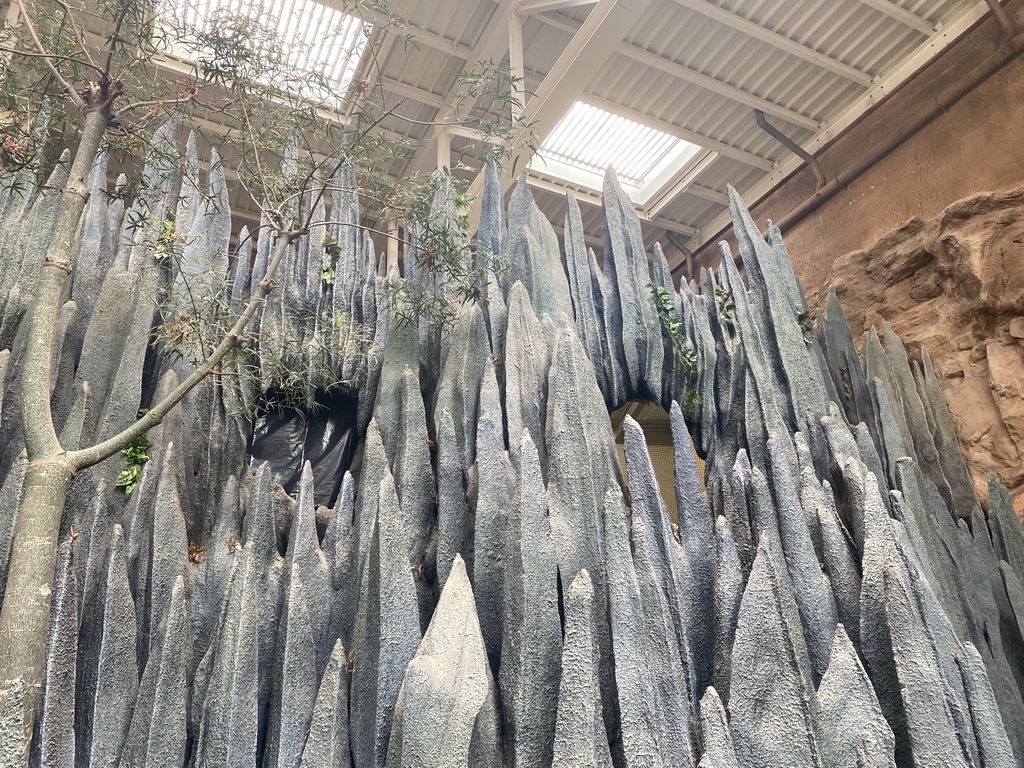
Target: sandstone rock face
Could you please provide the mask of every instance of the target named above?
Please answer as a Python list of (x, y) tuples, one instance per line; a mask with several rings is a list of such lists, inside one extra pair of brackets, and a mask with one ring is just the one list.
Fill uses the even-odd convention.
[[(931, 220), (912, 219), (867, 249), (846, 254), (835, 261), (825, 285), (833, 284), (854, 333), (881, 327), (886, 320), (902, 338), (912, 358), (920, 359), (920, 347), (925, 345), (937, 375), (978, 495), (986, 499), (986, 476), (993, 472), (1010, 491), (1018, 516), (1024, 516), (1024, 187), (1008, 191), (980, 194), (958, 201)], [(825, 289), (810, 298), (813, 306), (825, 306)]]

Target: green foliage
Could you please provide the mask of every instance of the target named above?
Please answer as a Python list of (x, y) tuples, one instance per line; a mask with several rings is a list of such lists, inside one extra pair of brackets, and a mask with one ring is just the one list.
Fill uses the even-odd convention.
[[(208, 171), (182, 162), (175, 149), (152, 141), (154, 130), (171, 115), (230, 161), (229, 192), (248, 196), (264, 217), (252, 237), (303, 236), (314, 226), (353, 227), (397, 238), (417, 273), (394, 288), (399, 323), (427, 320), (444, 328), (462, 304), (485, 300), (489, 279), (509, 266), (469, 242), (469, 181), (488, 159), (509, 160), (521, 146), (537, 147), (532, 128), (519, 117), (526, 97), (524, 83), (499, 61), (483, 61), (458, 74), (452, 102), (442, 109), (443, 124), (463, 128), (476, 139), (457, 143), (455, 167), (431, 174), (402, 177), (396, 170), (420, 151), (419, 145), (398, 135), (394, 126), (414, 122), (383, 86), (378, 53), (391, 32), (416, 49), (416, 31), (386, 0), (341, 0), (332, 7), (364, 21), (362, 62), (352, 85), (343, 87), (294, 40), (280, 37), (274, 13), (246, 14), (230, 4), (193, 24), (199, 0), (88, 0), (26, 0), (27, 21), (0, 29), (0, 46), (10, 58), (0, 89), (0, 166), (38, 184), (52, 152), (74, 144), (85, 98), (90, 109), (99, 105), (107, 123), (105, 145), (114, 173), (125, 171), (128, 180), (106, 194), (125, 201), (127, 242), (148, 249), (162, 267), (163, 283), (153, 344), (170, 357), (201, 366), (239, 313), (239, 300), (229, 301), (225, 275), (205, 277), (203, 286), (191, 286), (176, 267), (189, 233), (178, 228), (171, 200), (148, 196), (139, 180), (143, 157), (156, 174), (149, 186), (183, 172), (183, 187), (199, 191), (204, 205), (214, 204), (206, 182)], [(298, 307), (276, 327), (249, 334), (214, 372), (240, 378), (241, 389), (284, 392), (288, 400), (308, 405), (314, 391), (342, 385), (325, 361), (340, 343), (363, 354), (371, 347), (365, 331), (343, 317), (327, 328), (303, 320), (314, 309)], [(361, 218), (323, 223), (317, 219), (325, 204), (356, 194)], [(326, 238), (320, 265), (322, 292), (331, 291), (341, 249), (332, 234)], [(184, 74), (153, 66), (158, 56), (170, 56), (192, 67)], [(450, 215), (432, 215), (438, 196), (450, 195)], [(296, 328), (318, 326), (316, 339), (301, 338)], [(219, 125), (214, 135), (205, 135), (212, 120)], [(122, 487), (135, 487), (128, 474)]]
[(813, 320), (809, 311), (804, 311), (798, 310), (797, 317), (797, 322), (805, 339), (810, 343), (813, 338), (814, 332)]
[(176, 215), (172, 210), (166, 216), (163, 221), (160, 233), (156, 241), (153, 245), (154, 254), (157, 262), (162, 264), (170, 261), (175, 256), (175, 245), (182, 242), (184, 237), (175, 231), (175, 225)]
[(718, 317), (730, 328), (734, 327), (735, 318), (734, 314), (735, 310), (735, 304), (733, 299), (732, 292), (716, 286), (714, 290), (714, 294), (718, 310)]
[(674, 352), (681, 357), (685, 351), (686, 343), (682, 322), (672, 314), (675, 308), (670, 292), (666, 288), (651, 285), (652, 296), (662, 329), (668, 337)]
[[(137, 438), (120, 452), (125, 458), (126, 467), (118, 475), (115, 481), (115, 487), (119, 489), (127, 496), (131, 495), (140, 482), (144, 465), (149, 461), (148, 451), (153, 445), (144, 433)], [(146, 409), (141, 409), (138, 414), (139, 418), (145, 413)]]
[(701, 397), (697, 390), (698, 378), (698, 359), (696, 351), (687, 341), (681, 320), (674, 316), (675, 306), (670, 292), (664, 287), (651, 285), (652, 297), (663, 332), (669, 339), (675, 359), (681, 370), (684, 383), (684, 394), (682, 406), (685, 416), (693, 417), (696, 406), (701, 403)]
[(393, 316), (398, 323), (417, 325), (422, 318), (433, 325), (446, 329), (462, 305), (485, 301), (487, 287), (492, 275), (506, 274), (511, 268), (509, 261), (497, 257), (483, 246), (468, 239), (470, 200), (467, 192), (468, 182), (441, 168), (415, 185), (408, 185), (404, 190), (405, 197), (400, 202), (404, 211), (404, 222), (414, 233), (405, 246), (414, 257), (415, 273), (399, 283), (389, 286)]

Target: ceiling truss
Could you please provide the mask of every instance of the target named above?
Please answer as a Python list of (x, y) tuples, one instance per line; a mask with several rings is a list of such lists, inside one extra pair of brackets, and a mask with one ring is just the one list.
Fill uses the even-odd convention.
[[(805, 0), (809, 5), (799, 14), (779, 13), (766, 20), (725, 8), (711, 0), (392, 0), (399, 14), (410, 18), (407, 28), (390, 28), (372, 13), (365, 17), (384, 36), (379, 77), (389, 105), (406, 100), (412, 109), (433, 111), (425, 131), (418, 132), (422, 146), (400, 174), (427, 173), (452, 163), (453, 146), (465, 153), (464, 141), (484, 138), (459, 123), (459, 107), (469, 109), (467, 83), (454, 74), (485, 62), (506, 62), (523, 80), (522, 116), (538, 145), (578, 100), (703, 148), (699, 158), (672, 176), (638, 214), (651, 241), (672, 231), (689, 251), (698, 249), (728, 224), (724, 182), (734, 180), (747, 202), (754, 203), (800, 167), (804, 161), (770, 141), (751, 139), (750, 122), (736, 117), (758, 108), (808, 152), (814, 155), (952, 43), (988, 12), (985, 0), (920, 0), (911, 12), (893, 0)], [(743, 52), (745, 65), (786, 67), (781, 87), (764, 88), (734, 81), (710, 59), (688, 56), (685, 63), (672, 49), (650, 50), (633, 41), (648, 40), (673, 9), (707, 40), (723, 34), (740, 35), (759, 44)], [(627, 107), (613, 94), (597, 95), (594, 79), (613, 56), (617, 67), (630, 68), (631, 82), (667, 78), (681, 98), (697, 93), (703, 112), (683, 126), (663, 117), (668, 113), (642, 95), (631, 97)], [(554, 211), (569, 184), (538, 170), (529, 179), (540, 205)], [(834, 100), (805, 98), (813, 82), (821, 82), (827, 72), (844, 95)], [(892, 58), (862, 56), (865, 45), (850, 46), (848, 42), (892, 38)], [(845, 45), (822, 19), (840, 10), (845, 21), (855, 17), (861, 23), (850, 28)], [(576, 186), (572, 191), (583, 205), (599, 204), (599, 194)], [(531, 151), (517, 147), (508, 165), (526, 168)], [(363, 62), (359, 77), (370, 80), (376, 63)], [(535, 38), (544, 35), (546, 49), (538, 59)], [(471, 182), (471, 196), (482, 189), (482, 173)], [(343, 0), (316, 0), (330, 7), (341, 7)], [(590, 245), (599, 244), (599, 232), (587, 232)], [(706, 118), (705, 109), (720, 111), (720, 119)], [(420, 61), (436, 75), (417, 70), (416, 61)], [(389, 69), (388, 58), (392, 52), (397, 63)], [(411, 51), (405, 36), (415, 39)]]

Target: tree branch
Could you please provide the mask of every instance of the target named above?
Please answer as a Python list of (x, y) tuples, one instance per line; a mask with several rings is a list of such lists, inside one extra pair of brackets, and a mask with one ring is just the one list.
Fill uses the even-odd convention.
[[(321, 186), (313, 200), (310, 209), (311, 212), (316, 209), (325, 194), (327, 186), (344, 163), (344, 158), (339, 158), (327, 179)], [(388, 116), (404, 102), (403, 98), (393, 107), (385, 111), (373, 121), (364, 129), (360, 131), (359, 136), (364, 137), (384, 120)]]
[(189, 103), (195, 99), (199, 92), (199, 86), (193, 86), (188, 90), (188, 95), (173, 99), (156, 99), (139, 101), (133, 102), (117, 110), (116, 115), (120, 116), (128, 112), (139, 108), (156, 106), (165, 107)]
[[(110, 41), (106, 59), (102, 70), (105, 77), (109, 77), (111, 68), (119, 40), (120, 33), (125, 21), (127, 14), (127, 7), (125, 7), (117, 18), (114, 29), (109, 39)], [(18, 0), (19, 4), (24, 0)]]
[(91, 110), (86, 113), (79, 146), (71, 167), (67, 184), (61, 195), (61, 202), (50, 243), (43, 260), (34, 300), (28, 315), (28, 331), (21, 396), (22, 424), (29, 461), (50, 457), (60, 452), (61, 448), (53, 424), (50, 400), (50, 383), (52, 379), (53, 347), (57, 316), (66, 291), (80, 219), (88, 198), (87, 180), (106, 128), (106, 120), (99, 111)]
[(21, 18), (24, 24), (46, 65), (51, 72), (64, 89), (73, 103), (84, 112), (88, 106), (71, 83), (63, 76), (54, 63), (52, 54), (49, 53), (43, 45), (32, 23), (23, 0), (15, 0), (20, 12)]
[(67, 19), (71, 26), (73, 34), (81, 52), (85, 55), (86, 59), (91, 67), (102, 74), (102, 70), (96, 66), (85, 42), (85, 39), (80, 26), (76, 22), (72, 11), (66, 0), (54, 0), (63, 10)]
[(248, 305), (232, 327), (224, 336), (212, 354), (187, 378), (183, 381), (168, 395), (132, 425), (111, 438), (89, 448), (68, 452), (67, 459), (77, 471), (96, 464), (115, 454), (162, 421), (169, 411), (174, 407), (207, 376), (214, 372), (217, 366), (230, 351), (241, 344), (243, 333), (272, 287), (273, 278), (282, 261), (287, 248), (297, 237), (297, 233), (281, 233), (277, 241), (273, 258)]

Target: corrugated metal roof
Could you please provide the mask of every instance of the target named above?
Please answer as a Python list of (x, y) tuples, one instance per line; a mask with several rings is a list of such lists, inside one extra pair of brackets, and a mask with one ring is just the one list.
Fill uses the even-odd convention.
[[(597, 65), (585, 72), (573, 71), (575, 99), (719, 153), (683, 182), (673, 182), (674, 196), (641, 224), (649, 246), (670, 228), (704, 230), (722, 213), (727, 182), (744, 191), (773, 178), (792, 158), (788, 151), (754, 124), (753, 107), (762, 108), (770, 121), (798, 142), (817, 149), (914, 70), (903, 62), (923, 65), (987, 10), (982, 0), (650, 0)], [(477, 57), (507, 61), (508, 22), (521, 0), (392, 0), (397, 12), (409, 20), (409, 28), (391, 31), (376, 61), (362, 60), (357, 77), (384, 82), (390, 104), (403, 100), (399, 115), (386, 119), (384, 127), (425, 143), (421, 156), (395, 171), (430, 170), (434, 157), (434, 122), (446, 114), (460, 71), (473, 65)], [(562, 65), (574, 33), (599, 9), (606, 9), (613, 0), (522, 15), (523, 58), (528, 89), (535, 92), (548, 73), (567, 71)], [(543, 184), (534, 191), (539, 206), (558, 223), (564, 218), (564, 197), (556, 185), (587, 191), (585, 186), (561, 181), (538, 165), (532, 171)], [(584, 202), (584, 224), (591, 242), (601, 239), (600, 211)], [(619, 167), (625, 177), (643, 173), (635, 150)], [(598, 167), (606, 160), (598, 142), (579, 155)], [(456, 148), (480, 155), (483, 149), (459, 141)], [(270, 0), (199, 0), (203, 2), (266, 3)], [(314, 42), (306, 42), (309, 58), (320, 56)], [(547, 115), (547, 125), (554, 126), (561, 115)], [(339, 0), (324, 0), (332, 9), (341, 7)], [(294, 6), (277, 4), (276, 14)], [(312, 0), (284, 0), (292, 5)], [(406, 34), (419, 41), (408, 45)]]

